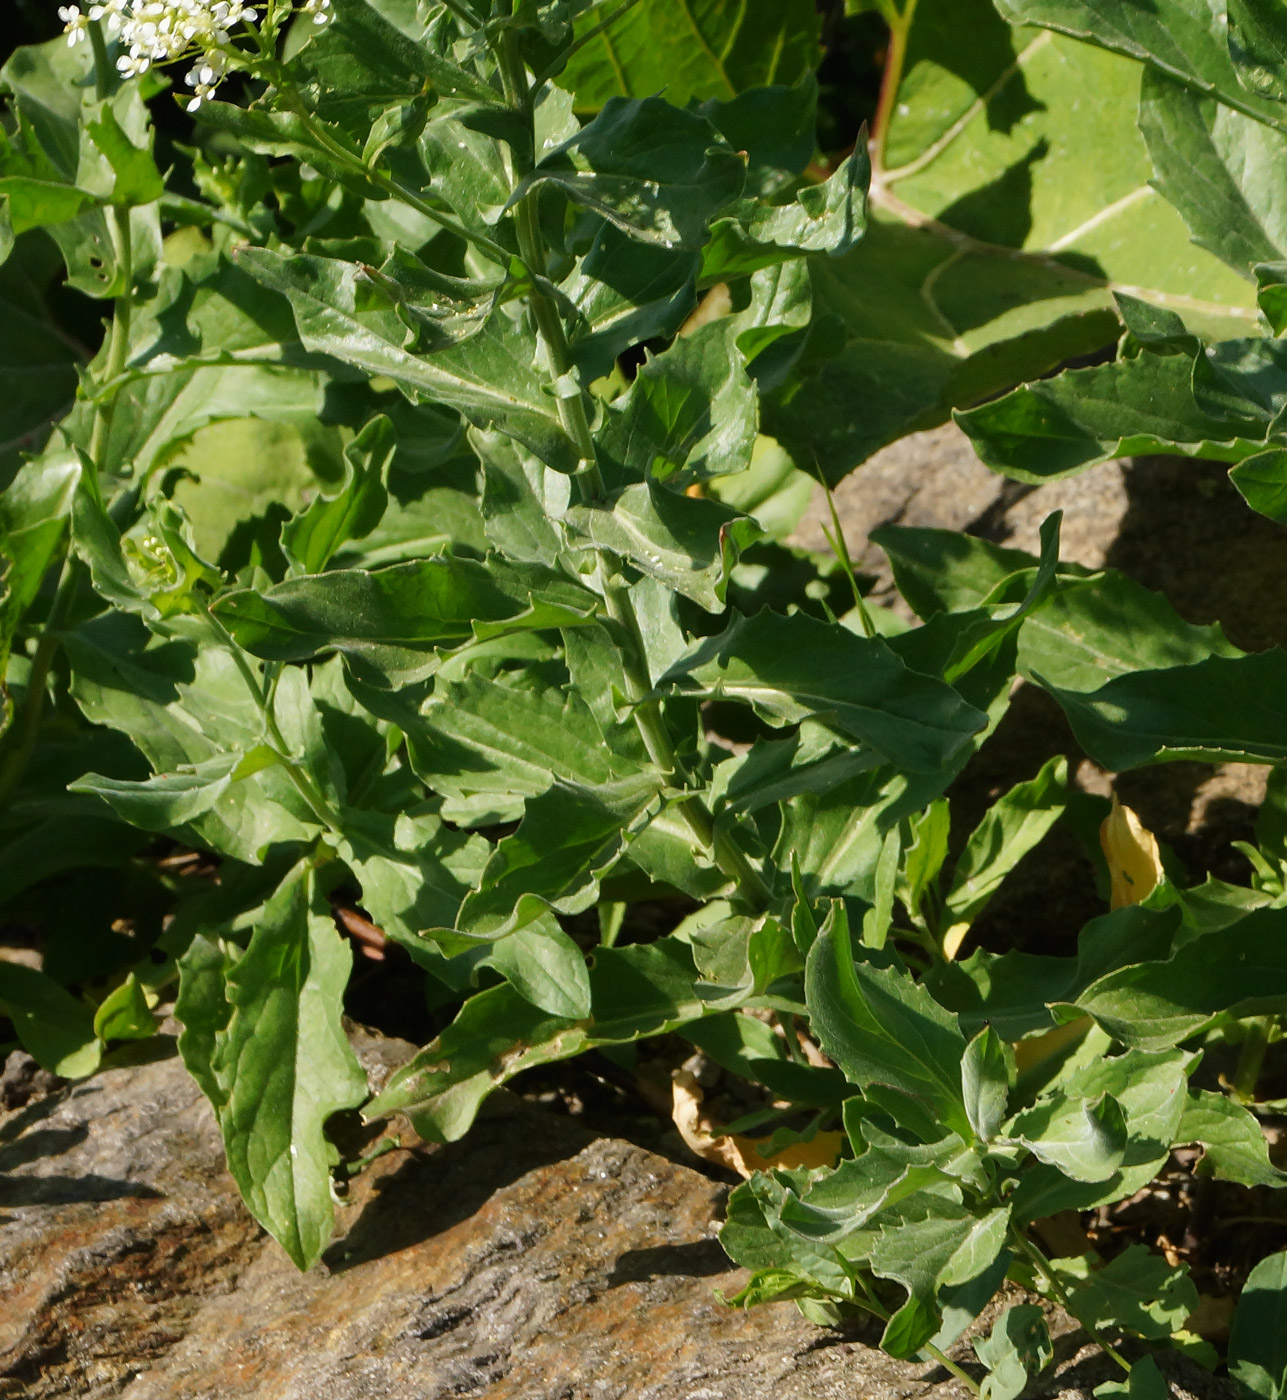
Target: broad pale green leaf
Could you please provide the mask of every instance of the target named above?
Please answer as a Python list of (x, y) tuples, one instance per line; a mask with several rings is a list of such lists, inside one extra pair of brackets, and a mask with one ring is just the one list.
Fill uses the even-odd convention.
[(905, 66), (888, 126), (874, 141), (870, 224), (861, 244), (842, 259), (813, 259), (816, 303), (840, 319), (827, 334), (841, 343), (786, 399), (766, 406), (767, 427), (806, 461), (811, 451), (832, 483), (874, 450), (908, 431), (940, 423), (953, 408), (964, 408), (1115, 338), (1111, 294), (1114, 288), (1179, 308), (1225, 335), (1256, 331), (1248, 285), (1212, 255), (1194, 248), (1180, 215), (1151, 187), (1152, 165), (1136, 123), (1141, 68), (1135, 62), (1056, 36), (1008, 26), (987, 0), (919, 0), (912, 18)]
[(754, 242), (809, 253), (821, 253), (836, 256), (846, 253), (859, 241), (867, 228), (867, 199), (870, 176), (870, 167), (866, 151), (860, 150), (844, 160), (826, 181), (800, 187), (791, 203), (777, 205), (758, 205), (748, 211), (742, 223), (746, 233)]
[(0, 176), (0, 195), (6, 200), (10, 230), (15, 237), (30, 229), (48, 226), (72, 219), (94, 204), (94, 198), (84, 191), (58, 182), (38, 179), (23, 175)]
[(744, 701), (772, 723), (785, 724), (816, 716), (832, 728), (887, 755), (898, 767), (917, 772), (935, 772), (947, 766), (984, 724), (986, 718), (941, 681), (910, 671), (882, 640), (859, 637), (799, 614), (786, 618), (766, 611), (751, 618), (736, 617), (722, 634), (696, 645), (663, 677), (659, 689)]
[(1229, 1345), (1229, 1373), (1251, 1394), (1262, 1400), (1280, 1400), (1287, 1392), (1287, 1251), (1268, 1256), (1253, 1269), (1244, 1286), (1233, 1321)]
[(694, 992), (696, 973), (688, 947), (671, 938), (658, 943), (597, 950), (590, 972), (592, 1015), (588, 1020), (571, 1021), (541, 1012), (507, 984), (471, 996), (449, 1027), (396, 1074), (363, 1112), (368, 1119), (395, 1112), (405, 1113), (422, 1136), (431, 1141), (454, 1141), (465, 1134), (486, 1094), (525, 1068), (569, 1058), (595, 1045), (628, 1042), (643, 1036), (662, 1034), (703, 1016), (708, 1008)]
[(1177, 1045), (1200, 1030), (1226, 1018), (1276, 1012), (1287, 1006), (1287, 949), (1283, 937), (1285, 911), (1262, 908), (1230, 927), (1190, 939), (1170, 959), (1138, 962), (1098, 979), (1077, 998), (1076, 1004), (1121, 1042), (1147, 1049)]
[(544, 155), (515, 191), (516, 199), (537, 183), (554, 183), (576, 202), (594, 210), (633, 238), (671, 248), (701, 249), (709, 223), (742, 193), (746, 164), (706, 118), (656, 97), (633, 99), (609, 98), (599, 115), (563, 144)]
[(378, 525), (389, 502), (384, 478), (396, 445), (396, 435), (389, 420), (382, 416), (372, 420), (345, 450), (345, 474), (337, 492), (320, 495), (300, 514), (282, 527), (282, 546), (295, 572), (309, 575), (321, 572), (339, 547), (349, 540), (364, 538)]
[(711, 499), (685, 495), (650, 480), (626, 487), (602, 507), (590, 506), (571, 507), (565, 517), (569, 525), (590, 540), (714, 614), (723, 610), (732, 571), (743, 551), (762, 536), (758, 524)]
[(270, 660), (305, 660), (328, 648), (337, 650), (379, 671), (411, 671), (431, 664), (435, 647), (457, 645), (479, 635), (498, 635), (510, 630), (575, 625), (593, 612), (595, 597), (562, 575), (536, 565), (508, 564), (496, 559), (487, 564), (446, 554), (372, 571), (346, 570), (288, 580), (265, 590), (240, 590), (221, 597), (212, 608), (242, 647)]
[(1120, 1105), (1110, 1094), (1095, 1100), (1055, 1098), (1021, 1113), (1009, 1127), (1009, 1134), (1031, 1150), (1040, 1161), (1054, 1167), (1075, 1181), (1100, 1182), (1110, 1179), (1122, 1164), (1127, 1140), (1127, 1125)]
[(968, 1139), (971, 1131), (962, 1096), (960, 1068), (966, 1045), (955, 1016), (944, 1009), (904, 971), (855, 962), (844, 907), (836, 904), (827, 928), (822, 929), (810, 952), (806, 972), (806, 994), (815, 1033), (825, 1051), (855, 1085), (882, 1084), (925, 1102), (943, 1125)]
[(226, 975), (226, 997), (232, 1012), (218, 1041), (214, 1067), (225, 1101), (216, 1107), (230, 1170), (249, 1209), (302, 1269), (313, 1266), (330, 1238), (333, 1215), (324, 1124), (333, 1112), (358, 1106), (367, 1094), (366, 1078), (348, 1044), (341, 1024), (342, 998), (353, 956), (336, 930), (327, 903), (315, 894), (311, 875), (297, 871), (263, 908), (248, 949)]
[(1147, 5), (1111, 0), (998, 0), (998, 8), (1016, 23), (1045, 26), (1146, 63), (1204, 93), (1219, 97), (1222, 102), (1270, 123), (1287, 125), (1281, 107), (1255, 95), (1240, 84), (1229, 51), (1225, 6), (1202, 0), (1157, 0)]
[(1181, 1328), (1198, 1303), (1198, 1293), (1185, 1265), (1174, 1267), (1142, 1245), (1132, 1244), (1102, 1267), (1091, 1271), (1086, 1278), (1069, 1289), (1070, 1312), (1091, 1327), (1118, 1327), (1150, 1340), (1160, 1340)]
[(990, 1373), (981, 1386), (981, 1400), (1017, 1400), (1029, 1381), (1043, 1370), (1053, 1359), (1053, 1349), (1045, 1316), (1040, 1307), (1030, 1304), (1020, 1304), (1010, 1308), (998, 1318), (987, 1338), (976, 1339), (973, 1344), (976, 1355)]
[(407, 331), (396, 311), (370, 306), (369, 281), (360, 265), (300, 254), (288, 257), (262, 249), (242, 249), (237, 262), (266, 287), (287, 297), (294, 311), (300, 339), (307, 349), (329, 355), (366, 373), (390, 378), (415, 402), (439, 403), (459, 410), (480, 427), (498, 427), (525, 444), (542, 459), (563, 470), (574, 471), (578, 458), (559, 422), (556, 407), (534, 365), (535, 345), (501, 310), (493, 314), (485, 328), (464, 343), (424, 357), (405, 349)]
[[(817, 65), (820, 19), (808, 0), (787, 0), (768, 6), (749, 5), (743, 0), (650, 0), (649, 4), (630, 12), (574, 55), (560, 80), (574, 92), (578, 108), (596, 110), (613, 96), (644, 97), (664, 91), (667, 100), (682, 108), (694, 98), (730, 99), (749, 89), (776, 84), (792, 84)], [(603, 14), (595, 10), (578, 22), (579, 35), (599, 23)]]
[(644, 361), (629, 391), (612, 404), (598, 441), (602, 455), (629, 483), (646, 476), (680, 485), (742, 471), (750, 464), (758, 426), (756, 393), (735, 343), (742, 329), (736, 320), (727, 317), (678, 340), (663, 354)]
[(1005, 1116), (1008, 1094), (1008, 1076), (1003, 1043), (992, 1027), (984, 1027), (966, 1046), (961, 1066), (962, 1092), (966, 1113), (975, 1136), (986, 1143), (996, 1135)]
[(956, 863), (944, 905), (953, 921), (967, 925), (975, 920), (1015, 865), (1041, 841), (1062, 813), (1067, 777), (1067, 761), (1061, 757), (1050, 760), (1032, 781), (1018, 784), (995, 802), (969, 838)]
[(1287, 1187), (1287, 1175), (1272, 1164), (1268, 1155), (1268, 1144), (1258, 1121), (1248, 1109), (1232, 1101), (1226, 1094), (1191, 1089), (1176, 1135), (1176, 1143), (1199, 1143), (1204, 1149), (1204, 1159), (1215, 1177), (1248, 1186)]
[(553, 565), (565, 547), (565, 538), (558, 522), (570, 499), (573, 484), (565, 474), (554, 471), (502, 433), (470, 429), (470, 441), (482, 464), (482, 489), (481, 512), (487, 539), (509, 559)]
[(556, 778), (543, 793), (529, 800), (519, 830), (498, 843), (483, 873), (479, 887), (464, 900), (458, 916), (459, 929), (499, 937), (530, 924), (551, 909), (564, 914), (580, 913), (598, 900), (600, 878), (617, 862), (635, 831), (640, 829), (659, 802), (659, 778), (648, 773), (591, 788)]
[(1118, 676), (1089, 694), (1048, 686), (1065, 711), (1084, 750), (1111, 771), (1120, 771), (1161, 758), (1272, 763), (1287, 759), (1287, 653), (1278, 649), (1235, 657), (1216, 656), (1188, 665)]
[(1195, 240), (1245, 276), (1253, 265), (1282, 257), (1287, 244), (1287, 225), (1283, 221), (1281, 164), (1287, 149), (1287, 134), (1261, 124), (1157, 72), (1151, 70), (1144, 75), (1141, 96), (1140, 124), (1155, 168), (1155, 186), (1180, 213)]
[(114, 176), (111, 192), (111, 203), (128, 208), (153, 203), (164, 193), (164, 182), (152, 156), (150, 139), (141, 147), (135, 144), (122, 126), (111, 104), (104, 103), (99, 118), (86, 121), (85, 128), (90, 138), (110, 165)]
[(92, 1014), (83, 1003), (45, 973), (13, 963), (0, 962), (0, 1008), (12, 1023), (22, 1045), (46, 1070), (66, 1078), (83, 1078), (97, 1070), (103, 1048), (95, 1033)]

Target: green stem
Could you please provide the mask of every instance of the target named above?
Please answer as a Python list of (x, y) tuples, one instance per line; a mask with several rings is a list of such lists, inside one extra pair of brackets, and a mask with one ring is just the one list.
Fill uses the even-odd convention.
[(922, 1349), (929, 1355), (941, 1366), (961, 1382), (976, 1396), (981, 1396), (980, 1386), (957, 1364), (947, 1357), (945, 1353), (932, 1343), (925, 1343)]
[[(672, 784), (678, 785), (682, 780), (675, 752), (658, 700), (646, 698), (652, 685), (642, 666), (644, 652), (633, 608), (626, 591), (608, 580), (606, 563), (600, 555), (600, 572), (606, 611), (625, 636), (622, 660), (635, 722), (650, 758)], [(712, 816), (702, 800), (695, 796), (678, 801), (676, 808), (700, 846), (711, 853), (722, 873), (734, 883), (744, 898), (759, 908), (766, 908), (772, 899), (770, 888), (729, 833), (717, 830)]]
[(1061, 1307), (1071, 1316), (1076, 1319), (1096, 1344), (1128, 1375), (1132, 1367), (1103, 1336), (1095, 1326), (1077, 1314), (1072, 1306), (1068, 1295), (1041, 1251), (1032, 1244), (1018, 1227), (1012, 1226), (1009, 1232), (1009, 1237), (1016, 1248), (1027, 1257), (1045, 1281), (1049, 1290)]
[(309, 775), (296, 761), (278, 723), (268, 691), (255, 674), (244, 652), (218, 618), (206, 608), (202, 614), (221, 647), (229, 651), (262, 718), (267, 739), (292, 784), (318, 821), (335, 835), (342, 835), (342, 825), (339, 818)]
[(97, 101), (103, 101), (110, 95), (113, 78), (113, 71), (108, 59), (106, 45), (100, 21), (91, 21), (88, 26), (91, 47), (94, 57), (95, 93)]
[(1270, 1015), (1244, 1021), (1244, 1037), (1233, 1083), (1233, 1096), (1237, 1102), (1244, 1104), (1255, 1102), (1257, 1086), (1265, 1057), (1274, 1020)]

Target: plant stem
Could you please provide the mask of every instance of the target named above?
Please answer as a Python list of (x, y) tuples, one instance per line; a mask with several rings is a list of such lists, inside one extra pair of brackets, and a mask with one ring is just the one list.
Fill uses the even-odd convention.
[[(626, 592), (607, 578), (607, 565), (600, 554), (600, 575), (607, 614), (625, 634), (623, 666), (636, 725), (652, 762), (676, 785), (683, 782), (675, 752), (658, 700), (647, 698), (652, 684), (641, 663), (644, 651), (633, 608)], [(721, 872), (735, 884), (745, 899), (762, 910), (771, 902), (771, 891), (735, 840), (726, 832), (718, 831), (709, 810), (698, 796), (680, 800), (675, 806), (700, 846), (712, 854)]]
[(946, 1354), (932, 1343), (926, 1343), (922, 1349), (940, 1365), (967, 1387), (976, 1396), (982, 1395), (980, 1386), (957, 1364), (948, 1358)]
[(1239, 1103), (1248, 1104), (1255, 1102), (1257, 1086), (1275, 1018), (1263, 1015), (1244, 1022), (1245, 1033), (1233, 1083), (1233, 1096)]
[(874, 125), (874, 135), (872, 143), (872, 166), (877, 175), (885, 170), (889, 126), (894, 112), (905, 68), (910, 30), (918, 0), (906, 0), (905, 8), (899, 13), (892, 4), (880, 6), (890, 27), (890, 42)]
[(1044, 1279), (1051, 1293), (1068, 1314), (1078, 1321), (1095, 1343), (1128, 1375), (1132, 1367), (1103, 1336), (1096, 1327), (1078, 1315), (1071, 1305), (1068, 1295), (1041, 1251), (1029, 1241), (1021, 1229), (1013, 1225), (1009, 1232), (1010, 1239), (1017, 1249), (1027, 1257)]

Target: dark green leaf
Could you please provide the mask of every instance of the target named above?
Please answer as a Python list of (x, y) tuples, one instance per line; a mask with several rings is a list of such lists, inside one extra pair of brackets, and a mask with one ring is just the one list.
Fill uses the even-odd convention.
[(1002, 1041), (991, 1027), (984, 1027), (966, 1046), (961, 1066), (962, 1093), (966, 1113), (975, 1136), (986, 1143), (996, 1135), (1005, 1116), (1009, 1087), (1005, 1053)]
[(668, 247), (701, 249), (709, 223), (742, 192), (746, 164), (705, 118), (652, 96), (637, 100), (616, 97), (609, 99), (597, 117), (572, 138), (544, 156), (515, 191), (515, 199), (539, 181), (556, 184), (575, 201), (595, 210), (634, 238)]
[(486, 959), (526, 1001), (551, 1015), (574, 1021), (589, 1017), (591, 1013), (591, 986), (585, 957), (576, 944), (552, 917), (537, 920), (497, 940)]
[(815, 1032), (824, 1050), (855, 1085), (882, 1084), (927, 1103), (943, 1125), (968, 1139), (972, 1132), (962, 1096), (961, 1065), (966, 1045), (955, 1016), (945, 1010), (905, 972), (855, 962), (843, 905), (838, 905), (810, 951), (806, 974), (806, 993)]
[(1074, 1181), (1099, 1182), (1110, 1179), (1122, 1164), (1127, 1140), (1127, 1124), (1120, 1104), (1108, 1093), (1095, 1100), (1055, 1097), (1020, 1114), (1009, 1127), (1009, 1134), (1029, 1148), (1040, 1161), (1055, 1167)]
[(752, 618), (736, 617), (723, 634), (696, 645), (664, 675), (659, 689), (746, 701), (770, 722), (785, 724), (816, 716), (841, 733), (872, 745), (903, 769), (931, 773), (946, 767), (985, 723), (984, 717), (942, 682), (910, 671), (882, 640), (859, 638), (845, 629), (820, 623), (800, 613), (786, 618), (766, 611)]
[(381, 415), (366, 425), (345, 451), (345, 476), (337, 492), (319, 495), (302, 513), (282, 526), (282, 545), (295, 573), (320, 574), (336, 551), (348, 540), (364, 538), (379, 524), (389, 501), (384, 482), (397, 437), (389, 420)]
[(1142, 1245), (1132, 1244), (1101, 1268), (1091, 1271), (1086, 1279), (1069, 1290), (1070, 1312), (1085, 1323), (1095, 1328), (1118, 1327), (1150, 1340), (1160, 1340), (1180, 1329), (1198, 1304), (1198, 1294), (1185, 1265), (1174, 1267)]

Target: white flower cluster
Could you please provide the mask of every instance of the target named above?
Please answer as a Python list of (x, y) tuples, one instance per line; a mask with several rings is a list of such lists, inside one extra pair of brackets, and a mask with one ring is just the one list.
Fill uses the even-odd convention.
[[(238, 25), (255, 26), (263, 0), (248, 4), (245, 0), (93, 0), (86, 13), (75, 3), (58, 8), (70, 46), (87, 38), (89, 23), (102, 21), (108, 37), (115, 38), (123, 51), (117, 59), (117, 69), (127, 78), (139, 76), (155, 65), (175, 62), (191, 53), (195, 56), (184, 82), (194, 91), (186, 106), (192, 112), (212, 94), (229, 70), (229, 59), (235, 55), (231, 32)], [(310, 15), (320, 25), (328, 20), (331, 0), (304, 0), (294, 7), (297, 12)]]

